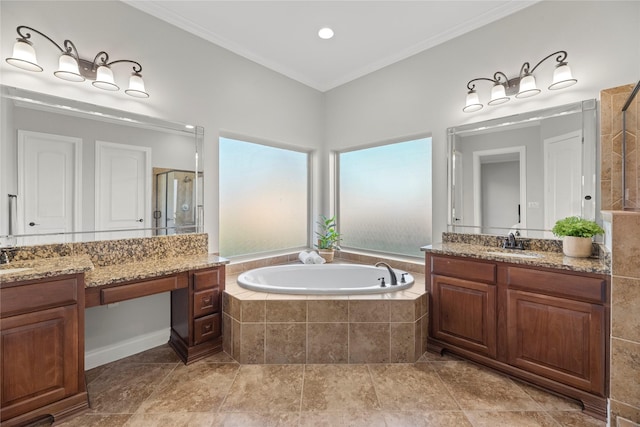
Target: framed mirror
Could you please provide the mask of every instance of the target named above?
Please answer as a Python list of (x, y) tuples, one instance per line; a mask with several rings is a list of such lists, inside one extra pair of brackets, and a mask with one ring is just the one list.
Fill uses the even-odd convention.
[(574, 215), (599, 220), (599, 165), (597, 155), (597, 102), (592, 99), (566, 105), (456, 127), (448, 128), (448, 178), (449, 200), (448, 230), (454, 232), (489, 234), (507, 234), (511, 232), (533, 238), (554, 238), (550, 230), (558, 219)]
[(204, 131), (202, 127), (182, 124), (15, 88), (2, 86), (2, 133), (0, 143), (0, 246), (7, 246), (86, 241), (183, 233), (202, 232), (203, 186), (202, 153)]

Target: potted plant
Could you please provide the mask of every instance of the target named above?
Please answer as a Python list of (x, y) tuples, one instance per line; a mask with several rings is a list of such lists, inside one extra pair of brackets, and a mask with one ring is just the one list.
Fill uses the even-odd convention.
[(553, 234), (559, 237), (563, 237), (563, 253), (568, 256), (573, 257), (589, 257), (592, 252), (592, 244), (594, 235), (604, 234), (604, 229), (595, 222), (581, 218), (577, 216), (571, 216), (557, 221), (552, 229)]
[(322, 214), (317, 222), (318, 227), (315, 233), (318, 237), (316, 246), (319, 254), (328, 263), (333, 261), (335, 249), (340, 249), (339, 244), (341, 237), (337, 230), (337, 226), (335, 216), (328, 218)]

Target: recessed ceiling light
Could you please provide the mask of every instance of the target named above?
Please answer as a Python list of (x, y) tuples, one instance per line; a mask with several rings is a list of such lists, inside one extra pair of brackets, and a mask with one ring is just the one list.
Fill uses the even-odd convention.
[(334, 32), (331, 28), (325, 27), (323, 28), (321, 28), (318, 32), (318, 36), (322, 39), (330, 39), (334, 36)]

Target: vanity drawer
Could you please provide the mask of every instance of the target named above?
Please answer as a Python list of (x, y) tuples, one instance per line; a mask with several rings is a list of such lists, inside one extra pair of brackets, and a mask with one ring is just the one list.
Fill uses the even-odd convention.
[(528, 269), (530, 268), (507, 267), (507, 285), (512, 289), (519, 289), (577, 300), (589, 302), (602, 303), (606, 302), (607, 280), (603, 277), (597, 277), (565, 273)]
[(193, 299), (193, 316), (196, 318), (204, 315), (213, 313), (219, 311), (219, 287), (214, 288), (201, 291), (194, 292)]
[(73, 304), (77, 303), (78, 299), (78, 280), (74, 277), (56, 280), (44, 280), (40, 282), (30, 284), (8, 287), (0, 289), (1, 313), (2, 318), (17, 314), (30, 312), (48, 308)]
[(488, 283), (492, 284), (496, 282), (496, 264), (448, 257), (431, 256), (431, 261), (430, 272), (433, 274), (459, 278), (463, 279)]
[(221, 327), (220, 314), (216, 313), (196, 319), (194, 319), (194, 345), (219, 337), (221, 334)]
[(208, 269), (210, 270), (198, 271), (193, 273), (193, 282), (194, 290), (198, 291), (215, 287), (219, 286), (221, 282), (220, 268)]
[(178, 274), (161, 278), (126, 284), (105, 288), (101, 290), (101, 304), (108, 304), (122, 301), (140, 297), (147, 296), (178, 289), (186, 287), (188, 279), (187, 273), (178, 273)]

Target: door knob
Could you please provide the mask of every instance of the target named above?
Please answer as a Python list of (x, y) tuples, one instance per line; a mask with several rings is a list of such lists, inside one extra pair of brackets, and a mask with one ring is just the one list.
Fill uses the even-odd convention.
[(143, 219), (141, 218), (136, 221), (142, 223), (143, 221)]
[(34, 227), (32, 226), (41, 225), (34, 222), (29, 222), (29, 224), (27, 225)]

